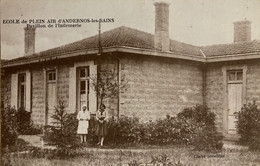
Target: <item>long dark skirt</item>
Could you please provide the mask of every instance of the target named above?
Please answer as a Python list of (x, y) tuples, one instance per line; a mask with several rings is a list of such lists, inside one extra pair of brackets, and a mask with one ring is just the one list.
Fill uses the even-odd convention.
[(98, 121), (97, 121), (95, 134), (98, 136), (106, 136), (107, 134), (107, 122), (105, 121), (102, 123)]

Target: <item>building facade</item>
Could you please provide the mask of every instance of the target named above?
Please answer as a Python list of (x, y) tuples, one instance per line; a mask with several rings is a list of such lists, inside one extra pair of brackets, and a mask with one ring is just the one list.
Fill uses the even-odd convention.
[[(9, 106), (24, 107), (27, 111), (31, 111), (34, 123), (44, 125), (51, 124), (52, 121), (50, 117), (59, 101), (64, 101), (68, 113), (78, 111), (83, 104), (87, 104), (90, 110), (94, 114), (98, 107), (98, 99), (89, 82), (89, 77), (112, 68), (117, 74), (116, 80), (119, 84), (124, 77), (129, 86), (127, 90), (108, 100), (106, 104), (109, 116), (136, 116), (145, 121), (164, 117), (168, 115), (174, 116), (186, 107), (191, 107), (197, 104), (206, 104), (217, 116), (217, 126), (227, 136), (236, 134), (234, 113), (240, 110), (243, 105), (254, 100), (260, 106), (260, 41), (251, 41), (251, 23), (247, 21), (234, 22), (234, 43), (199, 47), (169, 39), (169, 4), (161, 2), (155, 4), (155, 35), (127, 27), (121, 27), (102, 33), (100, 37), (96, 35), (70, 44), (38, 53), (34, 53), (35, 29), (25, 29), (25, 56), (2, 62), (1, 89), (3, 107)], [(102, 53), (100, 53), (100, 41), (102, 46)]]

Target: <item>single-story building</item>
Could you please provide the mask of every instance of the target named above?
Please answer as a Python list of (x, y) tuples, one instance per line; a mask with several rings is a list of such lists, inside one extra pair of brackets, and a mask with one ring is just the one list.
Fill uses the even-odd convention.
[[(74, 112), (79, 110), (82, 104), (87, 104), (92, 114), (97, 110), (98, 100), (94, 90), (89, 85), (88, 77), (113, 67), (117, 74), (117, 80), (119, 84), (123, 76), (127, 80), (129, 87), (125, 92), (109, 100), (107, 107), (109, 116), (117, 116), (121, 115), (136, 116), (143, 120), (152, 120), (170, 115), (175, 115), (184, 108), (194, 106), (198, 104), (206, 104), (217, 116), (217, 126), (226, 135), (231, 135), (236, 133), (234, 112), (239, 111), (243, 105), (254, 100), (260, 105), (260, 41), (251, 41), (251, 22), (246, 20), (234, 23), (234, 43), (199, 47), (169, 39), (169, 4), (161, 2), (155, 4), (155, 35), (127, 27), (119, 27), (85, 39), (59, 47), (35, 53), (35, 28), (25, 28), (25, 56), (2, 62), (1, 90), (3, 106), (11, 105), (17, 107), (24, 107), (27, 111), (31, 111), (34, 123), (45, 125), (51, 122), (50, 115), (59, 101), (64, 101), (68, 112)], [(99, 42), (103, 48), (101, 54)]]

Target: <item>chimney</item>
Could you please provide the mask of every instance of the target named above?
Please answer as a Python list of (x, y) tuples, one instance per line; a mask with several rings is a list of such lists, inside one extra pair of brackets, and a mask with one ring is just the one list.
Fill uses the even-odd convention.
[(237, 42), (246, 42), (251, 41), (251, 22), (247, 20), (243, 21), (234, 22), (234, 40), (235, 44)]
[(35, 32), (36, 28), (30, 28), (26, 27), (24, 28), (25, 32), (25, 36), (24, 41), (25, 45), (24, 49), (25, 53), (25, 56), (31, 55), (35, 53)]
[(169, 32), (169, 3), (165, 2), (156, 2), (154, 3), (155, 9), (155, 28), (154, 43), (154, 47), (162, 51), (169, 51), (170, 47)]

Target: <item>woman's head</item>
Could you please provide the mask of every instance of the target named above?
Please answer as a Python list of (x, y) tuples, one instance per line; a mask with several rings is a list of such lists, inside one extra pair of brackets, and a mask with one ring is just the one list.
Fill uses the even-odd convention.
[(101, 104), (100, 109), (100, 110), (104, 111), (106, 108), (107, 107), (103, 104)]
[(104, 112), (106, 108), (105, 104), (101, 104), (100, 109), (101, 114), (103, 112)]
[(87, 110), (87, 105), (84, 104), (82, 107), (82, 110), (85, 111)]

